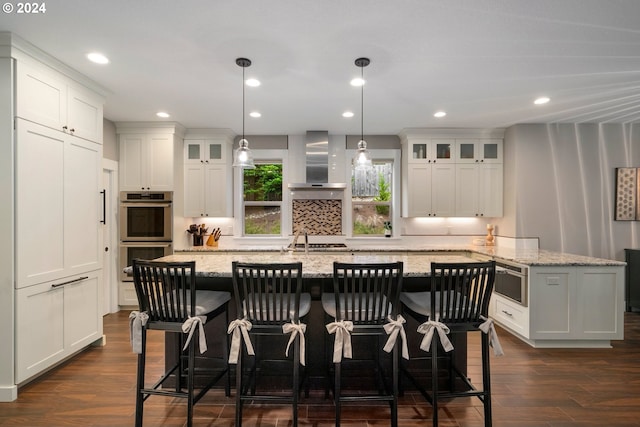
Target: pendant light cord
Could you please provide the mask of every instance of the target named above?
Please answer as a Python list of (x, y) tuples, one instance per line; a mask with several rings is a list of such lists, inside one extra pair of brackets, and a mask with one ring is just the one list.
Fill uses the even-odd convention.
[(363, 104), (364, 106), (363, 100), (364, 96), (363, 95), (365, 82), (364, 81), (363, 74), (364, 66), (362, 66), (361, 69), (361, 78), (362, 82), (361, 91), (361, 141), (363, 141), (364, 140), (363, 131), (364, 109)]
[(242, 138), (244, 141), (245, 137), (245, 66), (243, 66), (242, 69), (242, 94), (243, 92), (242, 99)]

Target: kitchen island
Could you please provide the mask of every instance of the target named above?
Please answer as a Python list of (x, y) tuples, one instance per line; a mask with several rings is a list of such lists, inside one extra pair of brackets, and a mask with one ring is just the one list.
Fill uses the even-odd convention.
[[(427, 282), (419, 279), (429, 276), (430, 262), (465, 262), (471, 259), (482, 260), (492, 259), (498, 262), (507, 262), (526, 267), (522, 301), (516, 301), (495, 292), (490, 305), (490, 316), (506, 330), (534, 347), (570, 348), (575, 347), (611, 347), (611, 340), (623, 340), (624, 292), (624, 273), (625, 263), (620, 261), (533, 249), (518, 249), (478, 246), (397, 246), (387, 245), (318, 250), (307, 253), (282, 251), (282, 247), (273, 246), (231, 247), (214, 249), (204, 246), (161, 258), (165, 261), (178, 261), (195, 260), (199, 277), (212, 279), (229, 278), (232, 260), (254, 262), (303, 262), (303, 276), (310, 279), (326, 279), (332, 277), (332, 261), (351, 262), (385, 262), (400, 261), (404, 262), (405, 288), (409, 290), (423, 290)], [(309, 287), (317, 295), (326, 284), (314, 284)]]

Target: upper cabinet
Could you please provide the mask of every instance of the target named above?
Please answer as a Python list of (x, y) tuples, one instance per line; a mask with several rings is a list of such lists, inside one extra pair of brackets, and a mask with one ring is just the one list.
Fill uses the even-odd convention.
[(184, 145), (184, 217), (229, 217), (233, 215), (232, 194), (231, 148), (233, 141), (232, 134), (219, 134), (219, 131), (212, 131), (211, 135), (185, 135)]
[(117, 123), (117, 131), (119, 135), (120, 153), (120, 191), (174, 191), (174, 163), (176, 155), (176, 148), (183, 139), (180, 130), (175, 124), (155, 123), (150, 124), (130, 123)]
[(443, 139), (417, 138), (408, 142), (408, 163), (415, 163), (419, 164), (430, 163), (454, 163), (455, 141), (454, 139)]
[(403, 147), (402, 198), (402, 216), (409, 217), (501, 217), (503, 213), (503, 144), (501, 132), (488, 132), (481, 130), (425, 130), (403, 133), (401, 137)]
[(503, 163), (503, 156), (502, 151), (503, 143), (503, 139), (491, 138), (481, 139), (466, 138), (464, 139), (455, 139), (455, 163)]
[(17, 117), (46, 126), (65, 133), (102, 144), (103, 136), (103, 98), (60, 73), (44, 65), (19, 61), (17, 65), (17, 86), (16, 113)]

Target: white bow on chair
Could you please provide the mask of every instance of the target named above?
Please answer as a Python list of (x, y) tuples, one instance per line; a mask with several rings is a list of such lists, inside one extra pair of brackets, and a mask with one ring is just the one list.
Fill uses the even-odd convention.
[(249, 355), (255, 355), (254, 349), (251, 342), (248, 332), (252, 327), (251, 322), (246, 319), (237, 319), (232, 321), (229, 325), (227, 334), (232, 334), (233, 332), (231, 347), (229, 357), (229, 364), (237, 364), (239, 356), (240, 345), (241, 339), (243, 339)]
[(199, 331), (199, 349), (201, 354), (207, 351), (207, 346), (205, 333), (204, 328), (204, 322), (202, 317), (197, 316), (193, 317), (189, 317), (182, 325), (182, 329), (183, 333), (189, 333), (182, 351), (186, 350), (191, 340), (196, 329), (200, 330)]
[(333, 360), (334, 363), (340, 363), (343, 355), (347, 358), (352, 358), (352, 350), (350, 333), (353, 329), (353, 322), (349, 321), (342, 321), (338, 322), (333, 322), (326, 325), (326, 328), (329, 333), (336, 335), (334, 347)]
[(409, 355), (407, 342), (406, 335), (403, 324), (407, 321), (400, 315), (398, 315), (395, 321), (390, 316), (386, 319), (390, 322), (384, 325), (384, 329), (389, 337), (383, 349), (385, 351), (389, 353), (394, 348), (397, 339), (399, 333), (402, 340), (402, 357), (407, 360), (409, 360)]
[(488, 334), (489, 341), (489, 345), (494, 348), (494, 353), (496, 356), (500, 356), (504, 355), (504, 353), (498, 338), (493, 319), (487, 318), (481, 315), (481, 319), (485, 321), (479, 325), (479, 328), (483, 333)]
[(130, 340), (132, 346), (132, 350), (134, 353), (141, 354), (142, 352), (142, 328), (147, 322), (149, 318), (148, 314), (146, 312), (132, 311), (129, 316)]
[(425, 335), (420, 344), (420, 349), (421, 349), (429, 353), (434, 333), (437, 330), (441, 343), (445, 351), (448, 352), (454, 349), (454, 348), (448, 336), (446, 335), (450, 333), (449, 328), (443, 323), (435, 321), (427, 321), (420, 325), (417, 330), (420, 333)]
[(289, 349), (298, 334), (300, 335), (300, 361), (301, 365), (306, 366), (305, 353), (305, 340), (306, 324), (300, 323), (296, 323), (292, 322), (282, 325), (283, 333), (290, 334), (291, 335), (286, 348), (285, 355), (288, 356)]

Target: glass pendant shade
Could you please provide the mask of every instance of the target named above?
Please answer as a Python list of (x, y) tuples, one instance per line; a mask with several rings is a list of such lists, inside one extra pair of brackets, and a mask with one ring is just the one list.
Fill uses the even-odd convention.
[(239, 147), (235, 150), (233, 167), (239, 167), (247, 169), (254, 169), (255, 167), (253, 156), (251, 151), (248, 147), (248, 141), (244, 138), (239, 141)]
[(369, 152), (366, 147), (367, 146), (366, 141), (360, 140), (358, 144), (358, 149), (355, 156), (354, 161), (354, 166), (359, 169), (372, 167), (372, 160)]

